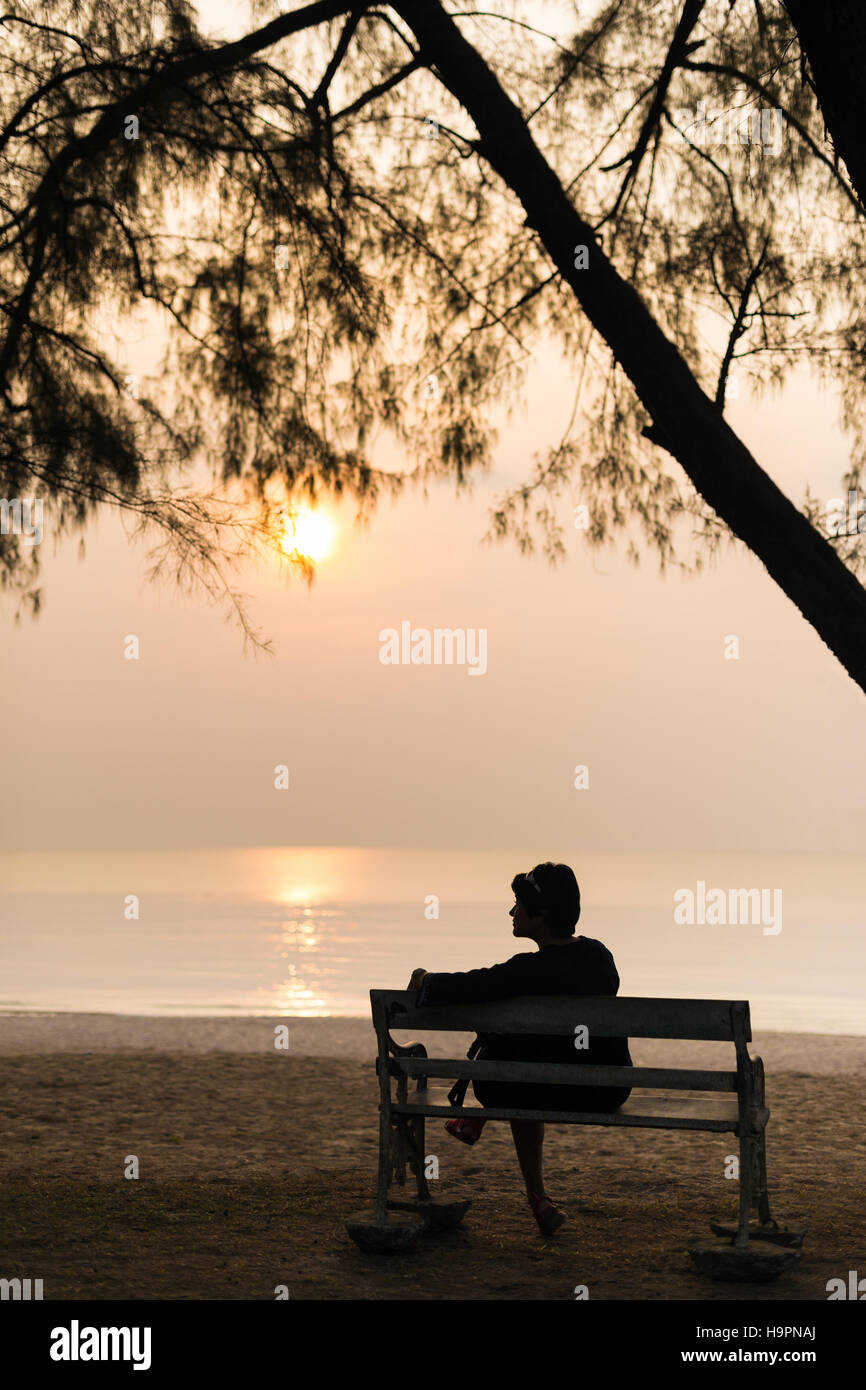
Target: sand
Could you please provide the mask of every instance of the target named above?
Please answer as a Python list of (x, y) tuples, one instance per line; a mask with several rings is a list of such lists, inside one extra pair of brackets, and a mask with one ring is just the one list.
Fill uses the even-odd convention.
[[(394, 1299), (573, 1300), (576, 1285), (586, 1284), (591, 1299), (826, 1300), (826, 1281), (866, 1267), (866, 1160), (860, 1078), (866, 1073), (866, 1038), (758, 1033), (750, 1050), (764, 1058), (769, 1106), (768, 1153), (771, 1203), (779, 1221), (809, 1227), (800, 1265), (770, 1284), (717, 1284), (696, 1273), (685, 1251), (691, 1237), (709, 1235), (709, 1219), (734, 1216), (737, 1184), (725, 1177), (726, 1159), (737, 1147), (731, 1136), (548, 1126), (545, 1147), (548, 1189), (569, 1214), (567, 1225), (548, 1243), (539, 1237), (521, 1189), (508, 1125), (488, 1125), (480, 1143), (470, 1150), (445, 1135), (439, 1121), (428, 1122), (426, 1150), (440, 1165), (435, 1195), (473, 1199), (460, 1230), (429, 1237), (411, 1255), (364, 1256), (345, 1235), (344, 1219), (370, 1203), (376, 1169), (378, 1101), (372, 1030), (367, 1019), (290, 1020), (288, 1052), (274, 1050), (275, 1019), (203, 1019), (31, 1014), (0, 1016), (2, 1153), (0, 1159), (0, 1244), (4, 1275), (44, 1279), (44, 1298), (272, 1299), (281, 1284), (299, 1299)], [(634, 1062), (730, 1066), (730, 1046), (641, 1041), (632, 1044)], [(430, 1055), (464, 1055), (466, 1036), (439, 1034)]]

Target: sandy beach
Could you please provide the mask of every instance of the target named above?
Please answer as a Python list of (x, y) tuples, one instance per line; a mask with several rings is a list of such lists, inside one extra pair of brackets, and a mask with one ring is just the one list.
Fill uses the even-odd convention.
[[(459, 1231), (427, 1237), (415, 1253), (379, 1258), (362, 1254), (345, 1235), (344, 1218), (371, 1203), (377, 1152), (377, 1088), (372, 1027), (367, 1019), (290, 1019), (288, 1051), (274, 1049), (275, 1018), (161, 1018), (87, 1014), (30, 1014), (0, 1016), (0, 1054), (3, 1058), (0, 1215), (4, 1276), (43, 1278), (45, 1298), (272, 1299), (279, 1284), (298, 1299), (573, 1299), (576, 1284), (586, 1284), (591, 1299), (826, 1300), (826, 1280), (866, 1268), (866, 1159), (861, 1092), (866, 1066), (866, 1037), (757, 1033), (750, 1049), (767, 1067), (769, 1194), (777, 1220), (809, 1228), (800, 1265), (772, 1283), (742, 1286), (710, 1282), (696, 1273), (685, 1251), (692, 1237), (709, 1235), (709, 1220), (735, 1214), (737, 1184), (725, 1178), (725, 1160), (736, 1146), (731, 1136), (548, 1126), (545, 1149), (549, 1189), (570, 1217), (556, 1239), (543, 1243), (526, 1206), (507, 1125), (489, 1125), (475, 1148), (461, 1146), (430, 1121), (426, 1148), (439, 1162), (437, 1195), (472, 1198), (471, 1209)], [(631, 1044), (637, 1064), (729, 1066), (730, 1047), (646, 1041)], [(464, 1055), (466, 1036), (441, 1034), (427, 1039), (431, 1055)], [(135, 1157), (139, 1179), (126, 1178)]]

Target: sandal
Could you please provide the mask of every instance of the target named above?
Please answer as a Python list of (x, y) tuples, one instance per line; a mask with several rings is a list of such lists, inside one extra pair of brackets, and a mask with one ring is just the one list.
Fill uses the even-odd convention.
[(486, 1121), (482, 1119), (477, 1119), (470, 1117), (460, 1117), (445, 1121), (445, 1128), (448, 1133), (465, 1143), (471, 1145), (477, 1142)]

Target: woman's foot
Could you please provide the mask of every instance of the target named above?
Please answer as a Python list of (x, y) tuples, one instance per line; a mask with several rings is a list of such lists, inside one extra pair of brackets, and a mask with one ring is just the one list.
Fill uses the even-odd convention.
[(537, 1223), (541, 1232), (544, 1236), (550, 1236), (566, 1221), (566, 1214), (555, 1206), (546, 1194), (527, 1193), (528, 1199)]
[(445, 1128), (448, 1133), (469, 1145), (477, 1143), (486, 1120), (467, 1117), (460, 1117), (445, 1122)]

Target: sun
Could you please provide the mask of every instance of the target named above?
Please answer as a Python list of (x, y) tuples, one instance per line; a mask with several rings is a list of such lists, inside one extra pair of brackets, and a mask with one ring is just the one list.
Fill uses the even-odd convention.
[(293, 517), (286, 518), (284, 522), (284, 534), (281, 541), (282, 548), (288, 554), (298, 554), (316, 562), (323, 559), (330, 553), (333, 545), (335, 528), (331, 519), (322, 512), (302, 507)]

